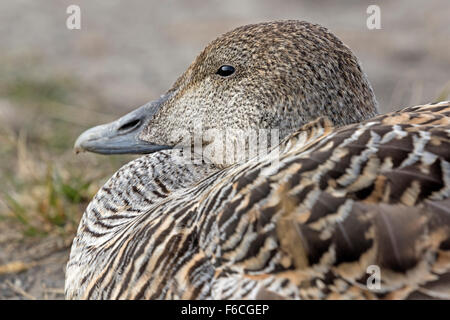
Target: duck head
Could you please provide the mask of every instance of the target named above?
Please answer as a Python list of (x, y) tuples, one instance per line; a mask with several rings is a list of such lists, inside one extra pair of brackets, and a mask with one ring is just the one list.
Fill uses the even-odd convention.
[[(111, 123), (92, 128), (80, 135), (75, 144), (76, 151), (84, 150), (104, 154), (132, 153), (137, 154), (150, 153), (178, 146), (186, 146), (195, 142), (190, 138), (200, 131), (237, 129), (241, 130), (258, 129), (277, 129), (281, 139), (304, 124), (321, 116), (326, 116), (337, 126), (362, 121), (377, 114), (377, 104), (371, 87), (357, 59), (350, 49), (324, 27), (300, 21), (280, 21), (243, 26), (225, 34), (210, 43), (164, 95)], [(204, 145), (214, 143), (214, 135), (203, 135), (200, 142)]]

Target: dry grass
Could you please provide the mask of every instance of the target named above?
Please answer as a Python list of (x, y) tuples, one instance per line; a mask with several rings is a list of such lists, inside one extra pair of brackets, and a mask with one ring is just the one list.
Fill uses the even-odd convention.
[(0, 152), (1, 156), (0, 169), (0, 224), (12, 224), (20, 230), (23, 236), (45, 236), (50, 235), (73, 236), (83, 210), (98, 188), (120, 165), (127, 161), (130, 157), (110, 157), (87, 155), (75, 156), (72, 150), (73, 143), (79, 133), (89, 126), (113, 119), (115, 115), (105, 115), (97, 111), (105, 108), (102, 98), (88, 88), (81, 86), (74, 77), (63, 74), (51, 74), (43, 75), (36, 72), (40, 59), (17, 59), (0, 64), (0, 116)]

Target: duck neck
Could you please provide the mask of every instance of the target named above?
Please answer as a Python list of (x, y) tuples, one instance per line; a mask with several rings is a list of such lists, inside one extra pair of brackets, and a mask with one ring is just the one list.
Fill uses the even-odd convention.
[[(116, 172), (104, 186), (100, 189), (87, 209), (85, 215), (88, 221), (96, 222), (101, 221), (105, 223), (109, 220), (118, 223), (119, 215), (125, 218), (131, 218), (149, 210), (173, 193), (192, 186), (219, 169), (212, 164), (207, 164), (196, 157), (189, 159), (183, 157), (183, 149), (173, 149), (147, 155), (130, 162)], [(108, 225), (109, 231), (113, 230), (114, 224)]]

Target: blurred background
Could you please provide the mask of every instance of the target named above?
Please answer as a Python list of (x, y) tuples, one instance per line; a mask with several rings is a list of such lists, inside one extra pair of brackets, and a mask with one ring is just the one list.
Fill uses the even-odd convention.
[[(122, 165), (133, 158), (129, 156), (104, 156), (89, 154), (75, 155), (72, 149), (76, 137), (88, 127), (113, 120), (165, 92), (196, 56), (202, 48), (219, 35), (241, 25), (273, 20), (294, 19), (318, 23), (328, 28), (347, 44), (359, 58), (372, 84), (382, 113), (408, 106), (450, 98), (450, 0), (346, 1), (280, 0), (182, 1), (121, 1), (1, 0), (0, 6), (0, 299), (63, 299), (64, 271), (71, 243), (84, 208), (100, 186)], [(81, 30), (68, 30), (66, 26), (66, 9), (71, 3), (81, 7)], [(372, 3), (381, 8), (381, 30), (369, 30), (366, 25), (367, 8)]]

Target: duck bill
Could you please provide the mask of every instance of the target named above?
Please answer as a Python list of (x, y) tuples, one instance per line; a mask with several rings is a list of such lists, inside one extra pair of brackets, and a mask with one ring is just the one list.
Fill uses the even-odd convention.
[(152, 153), (161, 150), (171, 148), (168, 146), (159, 145), (139, 139), (141, 133), (153, 116), (160, 108), (163, 103), (169, 98), (168, 93), (159, 99), (148, 103), (127, 114), (115, 121), (110, 123), (97, 126), (87, 130), (80, 135), (77, 139), (74, 146), (76, 153), (87, 151), (102, 154), (143, 154)]

